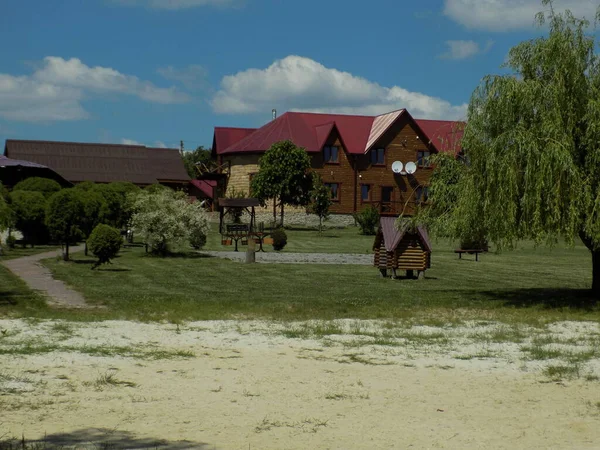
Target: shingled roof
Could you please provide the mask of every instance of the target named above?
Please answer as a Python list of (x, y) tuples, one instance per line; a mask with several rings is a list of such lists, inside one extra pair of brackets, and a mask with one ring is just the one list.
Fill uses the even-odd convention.
[(43, 165), (52, 169), (70, 182), (92, 181), (101, 183), (119, 181), (127, 181), (140, 185), (146, 185), (156, 183), (160, 181), (183, 182), (190, 180), (177, 149), (157, 148), (152, 148), (136, 145), (127, 145), (63, 142), (16, 140), (7, 140), (5, 146), (5, 156)]
[(218, 154), (253, 153), (267, 151), (273, 143), (288, 139), (309, 152), (320, 152), (332, 129), (336, 128), (349, 154), (363, 154), (369, 151), (376, 142), (400, 117), (407, 117), (415, 126), (418, 132), (428, 139), (438, 151), (459, 154), (463, 127), (463, 122), (413, 119), (407, 110), (403, 109), (376, 116), (370, 116), (292, 112), (287, 112), (258, 129), (216, 127), (213, 142), (213, 152)]

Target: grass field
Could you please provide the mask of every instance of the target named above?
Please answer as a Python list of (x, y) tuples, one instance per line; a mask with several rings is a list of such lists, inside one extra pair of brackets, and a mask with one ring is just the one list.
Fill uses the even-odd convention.
[[(288, 237), (288, 243), (282, 251), (287, 253), (298, 252), (305, 253), (309, 252), (328, 253), (339, 253), (370, 254), (372, 250), (373, 240), (373, 236), (368, 236), (360, 235), (357, 227), (335, 228), (324, 230), (320, 235), (317, 231), (294, 227), (285, 231)], [(208, 237), (205, 250), (222, 251), (232, 251), (235, 246), (225, 246), (221, 245), (221, 236), (218, 232), (218, 224), (213, 223), (211, 232)], [(272, 245), (264, 245), (265, 251), (273, 251)], [(247, 248), (240, 245), (239, 250), (244, 250)]]
[[(459, 260), (453, 252), (453, 245), (444, 242), (435, 244), (432, 268), (427, 272), (425, 281), (380, 279), (375, 268), (366, 266), (309, 265), (295, 264), (261, 264), (247, 265), (196, 254), (161, 258), (145, 255), (142, 247), (125, 248), (112, 265), (94, 271), (90, 270), (92, 259), (75, 254), (75, 262), (65, 263), (53, 259), (44, 261), (56, 276), (84, 294), (89, 301), (108, 305), (105, 311), (65, 313), (44, 309), (35, 314), (41, 317), (74, 314), (80, 319), (109, 318), (180, 321), (209, 319), (258, 318), (285, 320), (356, 318), (414, 319), (438, 324), (469, 319), (498, 320), (534, 323), (566, 319), (600, 320), (600, 309), (592, 304), (587, 292), (591, 282), (591, 263), (589, 253), (583, 246), (534, 249), (529, 243), (514, 252), (483, 254), (477, 264), (471, 255)], [(5, 312), (21, 313), (23, 304), (3, 307)], [(346, 241), (341, 248), (351, 246)], [(306, 237), (305, 242), (317, 239)]]

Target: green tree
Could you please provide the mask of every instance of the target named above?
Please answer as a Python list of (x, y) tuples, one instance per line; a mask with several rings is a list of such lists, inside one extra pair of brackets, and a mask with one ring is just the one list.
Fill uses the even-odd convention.
[(128, 224), (132, 215), (130, 198), (129, 194), (141, 191), (136, 185), (126, 182), (114, 182), (107, 184), (98, 184), (92, 189), (101, 195), (104, 201), (100, 213), (101, 218), (100, 222), (104, 223), (119, 229), (125, 228)]
[(94, 228), (87, 241), (87, 245), (92, 253), (94, 255), (98, 258), (97, 262), (92, 266), (92, 270), (101, 265), (102, 264), (110, 264), (112, 259), (117, 256), (123, 242), (119, 230), (104, 224), (100, 224)]
[(329, 209), (332, 203), (330, 189), (325, 186), (318, 174), (314, 173), (313, 178), (313, 189), (311, 192), (311, 202), (309, 210), (311, 212), (319, 217), (319, 233), (322, 233), (322, 222), (329, 217)]
[(73, 188), (64, 189), (54, 194), (48, 199), (48, 203), (46, 209), (46, 225), (50, 233), (51, 237), (63, 245), (63, 260), (69, 261), (69, 246), (74, 243), (82, 237), (81, 225), (85, 212), (85, 205), (81, 195), (81, 192)]
[(549, 35), (521, 43), (511, 49), (505, 65), (512, 73), (485, 77), (472, 95), (468, 110), (468, 119), (462, 144), (465, 151), (466, 164), (441, 157), (435, 159), (437, 166), (432, 178), (430, 193), (431, 207), (423, 215), (436, 229), (458, 238), (485, 236), (499, 248), (513, 248), (518, 240), (533, 239), (537, 243), (553, 244), (561, 237), (570, 242), (579, 237), (591, 252), (593, 264), (593, 293), (600, 296), (600, 66), (593, 37), (587, 34), (588, 22), (574, 17), (569, 11), (562, 14), (555, 12), (551, 0), (543, 0), (543, 5), (549, 8), (549, 14), (537, 14), (537, 22), (549, 24)]
[(32, 191), (39, 192), (43, 194), (45, 198), (49, 198), (53, 194), (61, 190), (62, 188), (60, 184), (54, 180), (46, 178), (38, 177), (32, 177), (24, 180), (18, 183), (13, 187), (13, 191)]
[(216, 167), (216, 162), (212, 158), (211, 151), (210, 149), (206, 149), (202, 146), (199, 146), (196, 150), (190, 151), (184, 151), (182, 155), (182, 159), (187, 172), (192, 179), (196, 179), (199, 174), (196, 164), (202, 164), (210, 169)]
[(310, 202), (313, 178), (310, 174), (310, 159), (304, 148), (298, 147), (290, 141), (283, 141), (273, 144), (259, 161), (259, 172), (253, 177), (251, 185), (251, 195), (259, 199), (263, 205), (270, 199), (274, 200), (273, 210), (274, 222), (277, 222), (277, 206), (280, 206), (280, 225), (283, 225), (284, 217), (284, 206), (307, 206)]
[(75, 188), (79, 191), (79, 195), (84, 205), (84, 213), (80, 223), (80, 229), (85, 240), (85, 247), (84, 254), (88, 256), (88, 239), (95, 228), (102, 223), (103, 217), (101, 213), (106, 206), (104, 198), (98, 190), (93, 188), (86, 190), (78, 186)]
[(41, 192), (27, 191), (17, 191), (10, 193), (10, 205), (12, 210), (14, 222), (14, 227), (22, 233), (24, 242), (32, 246), (47, 240), (48, 234), (45, 224), (45, 217), (46, 199)]

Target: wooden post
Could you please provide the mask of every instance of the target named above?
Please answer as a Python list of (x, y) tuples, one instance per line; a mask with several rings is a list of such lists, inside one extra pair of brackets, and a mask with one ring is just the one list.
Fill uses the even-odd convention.
[(248, 244), (246, 254), (246, 263), (255, 263), (255, 242), (254, 238), (249, 238), (248, 240)]
[(425, 278), (424, 273), (425, 275), (425, 271), (418, 271), (418, 278), (419, 280), (423, 280)]
[(412, 270), (407, 270), (406, 273), (407, 278), (411, 279), (414, 278), (414, 271)]
[(383, 278), (387, 278), (387, 269), (383, 268), (380, 268), (380, 276)]

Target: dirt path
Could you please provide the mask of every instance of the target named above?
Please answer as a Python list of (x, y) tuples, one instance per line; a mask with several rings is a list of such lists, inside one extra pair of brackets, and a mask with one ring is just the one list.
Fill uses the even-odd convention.
[[(50, 271), (40, 263), (40, 260), (55, 257), (61, 255), (61, 249), (52, 251), (0, 262), (17, 276), (24, 280), (29, 287), (34, 290), (40, 291), (48, 296), (47, 301), (50, 306), (64, 308), (89, 308), (93, 306), (87, 304), (83, 296), (79, 293), (66, 286), (63, 282), (53, 278)], [(70, 247), (70, 252), (82, 251), (85, 246)]]

